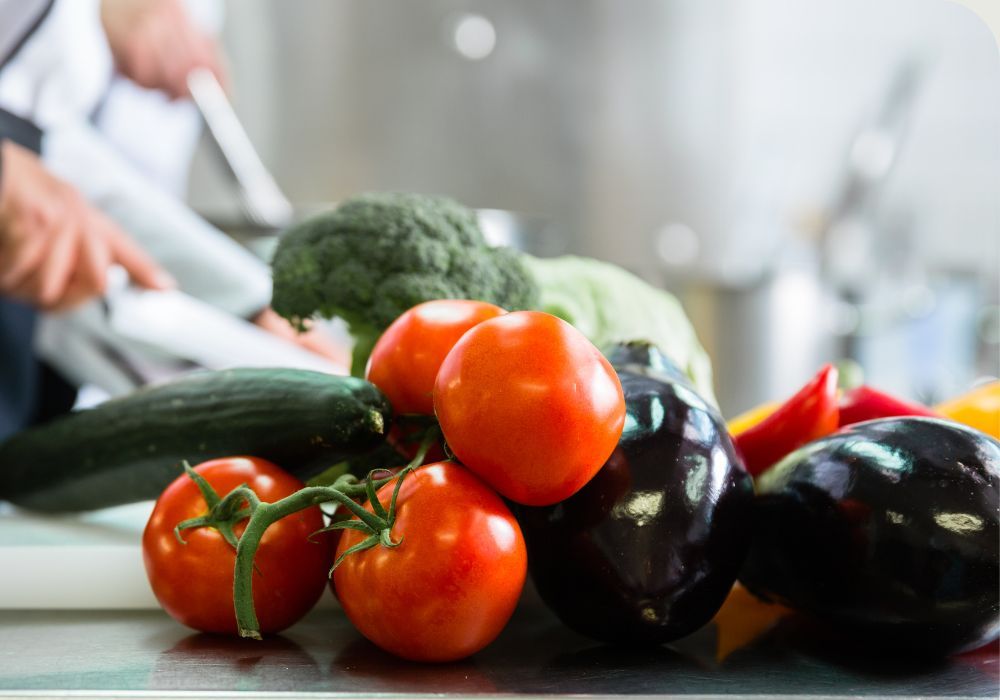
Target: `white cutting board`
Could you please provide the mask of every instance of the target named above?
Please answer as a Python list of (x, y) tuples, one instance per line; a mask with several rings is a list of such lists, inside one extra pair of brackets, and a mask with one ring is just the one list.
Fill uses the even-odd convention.
[(76, 515), (50, 516), (34, 514), (0, 502), (0, 609), (117, 609), (156, 608), (157, 603), (150, 590), (142, 562), (141, 534), (154, 504), (150, 501)]
[[(33, 513), (0, 502), (0, 609), (154, 609), (159, 607), (150, 589), (142, 560), (141, 535), (155, 503), (148, 501), (80, 514), (52, 516)], [(323, 608), (337, 607), (333, 595), (323, 595), (317, 606)]]

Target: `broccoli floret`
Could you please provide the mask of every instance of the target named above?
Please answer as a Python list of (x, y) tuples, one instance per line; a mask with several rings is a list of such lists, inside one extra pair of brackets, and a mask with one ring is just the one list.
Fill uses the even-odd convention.
[(473, 211), (450, 199), (413, 194), (375, 193), (348, 199), (335, 209), (293, 226), (281, 239), (272, 262), (274, 288), (272, 305), (276, 312), (300, 326), (310, 317), (341, 318), (347, 323), (355, 342), (352, 372), (362, 374), (369, 352), (382, 331), (406, 309), (431, 299), (458, 298), (488, 301), (509, 310), (532, 308), (538, 303), (538, 286), (515, 250), (488, 247)]

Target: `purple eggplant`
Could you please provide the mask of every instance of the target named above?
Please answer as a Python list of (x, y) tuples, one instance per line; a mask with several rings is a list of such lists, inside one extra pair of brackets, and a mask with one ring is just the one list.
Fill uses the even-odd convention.
[(860, 423), (798, 449), (758, 478), (755, 511), (755, 537), (740, 579), (754, 594), (800, 609), (834, 625), (864, 645), (882, 652), (943, 655), (981, 646), (997, 637), (1000, 616), (1000, 443), (985, 434), (949, 421), (924, 418), (894, 418)]
[(622, 644), (659, 644), (687, 635), (708, 622), (721, 605), (736, 578), (749, 543), (753, 493), (751, 479), (742, 466), (720, 415), (691, 388), (671, 362), (649, 345), (633, 344), (613, 349), (608, 354), (624, 388), (627, 417), (620, 444), (593, 480), (571, 498), (548, 507), (520, 507), (519, 517), (528, 548), (529, 570), (542, 599), (568, 626), (599, 641)]

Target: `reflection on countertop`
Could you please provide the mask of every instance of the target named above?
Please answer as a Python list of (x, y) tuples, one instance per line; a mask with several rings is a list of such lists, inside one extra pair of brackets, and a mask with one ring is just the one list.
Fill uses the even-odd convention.
[[(0, 696), (22, 691), (60, 693), (65, 691), (114, 692), (119, 695), (187, 692), (293, 694), (329, 696), (446, 694), (455, 696), (524, 694), (654, 694), (660, 696), (716, 695), (751, 696), (803, 695), (996, 697), (999, 683), (996, 644), (979, 652), (936, 663), (852, 655), (850, 644), (787, 612), (775, 616), (745, 595), (731, 603), (728, 621), (754, 618), (752, 634), (743, 629), (739, 647), (717, 656), (720, 633), (715, 623), (674, 644), (646, 649), (618, 649), (600, 646), (560, 625), (529, 592), (510, 624), (493, 645), (470, 659), (445, 665), (417, 665), (385, 654), (359, 636), (338, 610), (317, 610), (285, 633), (261, 643), (192, 633), (158, 611), (1, 611), (0, 621)], [(728, 644), (739, 635), (728, 631)]]

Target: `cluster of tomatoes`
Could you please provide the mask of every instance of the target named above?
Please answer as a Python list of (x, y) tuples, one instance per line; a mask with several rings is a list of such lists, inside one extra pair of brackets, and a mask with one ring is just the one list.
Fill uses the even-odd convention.
[[(474, 653), (492, 641), (507, 623), (521, 594), (527, 568), (525, 544), (517, 522), (504, 500), (535, 506), (561, 502), (583, 487), (599, 470), (616, 447), (624, 426), (625, 406), (621, 383), (608, 361), (579, 331), (556, 317), (536, 311), (511, 312), (481, 301), (443, 300), (424, 303), (406, 312), (385, 331), (373, 350), (365, 376), (386, 394), (398, 416), (435, 418), (453, 459), (428, 462), (403, 479), (397, 494), (391, 538), (398, 546), (358, 549), (368, 534), (349, 527), (334, 545), (330, 537), (309, 537), (323, 527), (323, 516), (316, 506), (285, 517), (266, 531), (257, 554), (253, 598), (262, 632), (277, 632), (303, 616), (322, 594), (331, 562), (355, 548), (334, 571), (332, 586), (347, 616), (362, 634), (384, 649), (405, 658), (427, 661), (453, 660)], [(236, 633), (232, 599), (234, 549), (218, 531), (206, 528), (176, 532), (178, 522), (197, 517), (206, 509), (203, 494), (192, 480), (184, 477), (170, 486), (159, 500), (144, 535), (144, 556), (155, 594), (169, 614), (199, 630)], [(302, 484), (269, 463), (248, 457), (201, 464), (196, 470), (214, 488), (224, 494), (245, 482), (265, 502), (274, 502), (302, 488)], [(374, 513), (388, 508), (396, 483), (386, 483), (366, 508)]]

